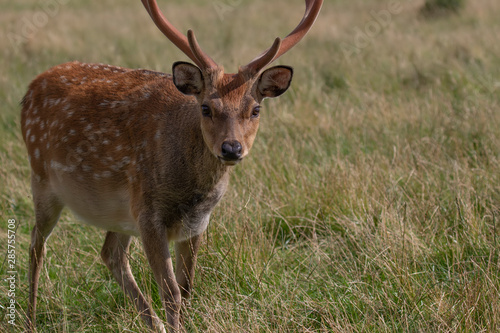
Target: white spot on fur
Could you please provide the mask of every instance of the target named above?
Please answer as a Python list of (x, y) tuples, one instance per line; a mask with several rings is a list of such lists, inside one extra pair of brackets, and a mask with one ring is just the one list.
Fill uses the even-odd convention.
[(66, 166), (56, 161), (51, 161), (50, 167), (55, 170), (60, 170), (66, 172), (72, 172), (75, 170), (75, 166)]
[(130, 157), (126, 156), (122, 158), (120, 162), (116, 163), (113, 165), (111, 167), (112, 170), (117, 171), (121, 170), (124, 167), (130, 163)]
[(34, 157), (37, 159), (41, 158), (40, 157), (40, 152), (39, 148), (36, 148), (34, 151)]
[(34, 143), (32, 142), (34, 142), (36, 138), (35, 135), (32, 135), (30, 138), (30, 142)]
[(100, 104), (99, 102), (99, 106), (104, 107), (106, 107), (111, 103), (107, 100), (103, 100)]
[(48, 103), (50, 107), (52, 107), (56, 106), (60, 103), (60, 99), (58, 98), (56, 99), (48, 99)]
[(33, 89), (30, 89), (27, 95), (27, 99), (31, 99), (34, 93)]

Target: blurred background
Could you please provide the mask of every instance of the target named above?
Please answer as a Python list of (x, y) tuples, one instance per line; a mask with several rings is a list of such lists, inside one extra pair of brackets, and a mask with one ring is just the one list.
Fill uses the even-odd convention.
[[(293, 66), (296, 73), (290, 90), (280, 98), (264, 102), (259, 133), (250, 156), (234, 170), (228, 191), (214, 212), (201, 249), (193, 298), (185, 307), (186, 332), (492, 332), (500, 330), (500, 211), (500, 42), (500, 2), (493, 0), (325, 0), (321, 14), (306, 38), (275, 63)], [(29, 166), (19, 124), (19, 103), (33, 77), (59, 63), (75, 60), (169, 72), (173, 62), (188, 59), (158, 31), (139, 0), (74, 0), (0, 1), (0, 216), (0, 254), (7, 254), (7, 219), (16, 219), (17, 327), (0, 320), (3, 332), (21, 332), (27, 303), (29, 233), (35, 222), (29, 182)], [(40, 332), (142, 332), (146, 329), (134, 309), (99, 258), (104, 231), (80, 225), (71, 213), (65, 212), (48, 243), (48, 254), (40, 282), (37, 325)], [(194, 29), (201, 47), (229, 72), (234, 72), (295, 27), (303, 15), (304, 3), (300, 0), (220, 0), (160, 1), (159, 6), (179, 31)], [(132, 246), (131, 261), (139, 285), (159, 310), (161, 304), (154, 281), (139, 241)], [(0, 316), (5, 319), (8, 287), (0, 282)], [(5, 262), (0, 267), (2, 282), (8, 271)]]

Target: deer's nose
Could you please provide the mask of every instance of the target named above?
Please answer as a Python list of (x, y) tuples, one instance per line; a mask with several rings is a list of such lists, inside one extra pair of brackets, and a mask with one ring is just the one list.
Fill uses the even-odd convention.
[(222, 158), (226, 160), (237, 160), (241, 158), (242, 152), (242, 147), (239, 141), (224, 141), (221, 148)]

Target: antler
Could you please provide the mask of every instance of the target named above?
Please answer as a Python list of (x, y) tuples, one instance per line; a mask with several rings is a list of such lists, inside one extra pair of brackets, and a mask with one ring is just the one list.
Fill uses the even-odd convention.
[(315, 21), (320, 11), (323, 1), (324, 0), (305, 0), (306, 4), (306, 7), (304, 15), (301, 21), (294, 30), (281, 41), (279, 37), (274, 41), (273, 45), (262, 53), (248, 64), (240, 68), (240, 72), (246, 72), (255, 75), (264, 67), (285, 53), (298, 43), (307, 33), (310, 29)]
[(166, 37), (202, 69), (217, 67), (217, 64), (205, 53), (201, 49), (192, 30), (188, 31), (187, 38), (181, 33), (167, 20), (158, 7), (156, 0), (141, 0), (152, 19), (159, 29)]
[[(305, 0), (306, 4), (305, 12), (301, 21), (293, 31), (282, 40), (279, 37), (275, 39), (273, 45), (262, 53), (248, 64), (240, 68), (240, 72), (248, 73), (252, 76), (260, 72), (260, 70), (285, 53), (298, 43), (309, 31), (316, 19), (322, 6), (323, 0)], [(217, 67), (217, 64), (205, 53), (201, 49), (192, 30), (188, 31), (187, 38), (181, 33), (164, 17), (157, 4), (156, 0), (141, 0), (146, 9), (157, 26), (170, 41), (182, 51), (202, 69)]]

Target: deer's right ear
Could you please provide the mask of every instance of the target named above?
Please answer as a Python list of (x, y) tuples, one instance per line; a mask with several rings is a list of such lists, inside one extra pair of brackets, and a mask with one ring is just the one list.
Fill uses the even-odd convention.
[(204, 82), (202, 73), (200, 69), (196, 66), (192, 64), (185, 62), (175, 62), (172, 68), (173, 78), (173, 82), (177, 89), (184, 94), (189, 95), (197, 95), (201, 93), (204, 86)]

